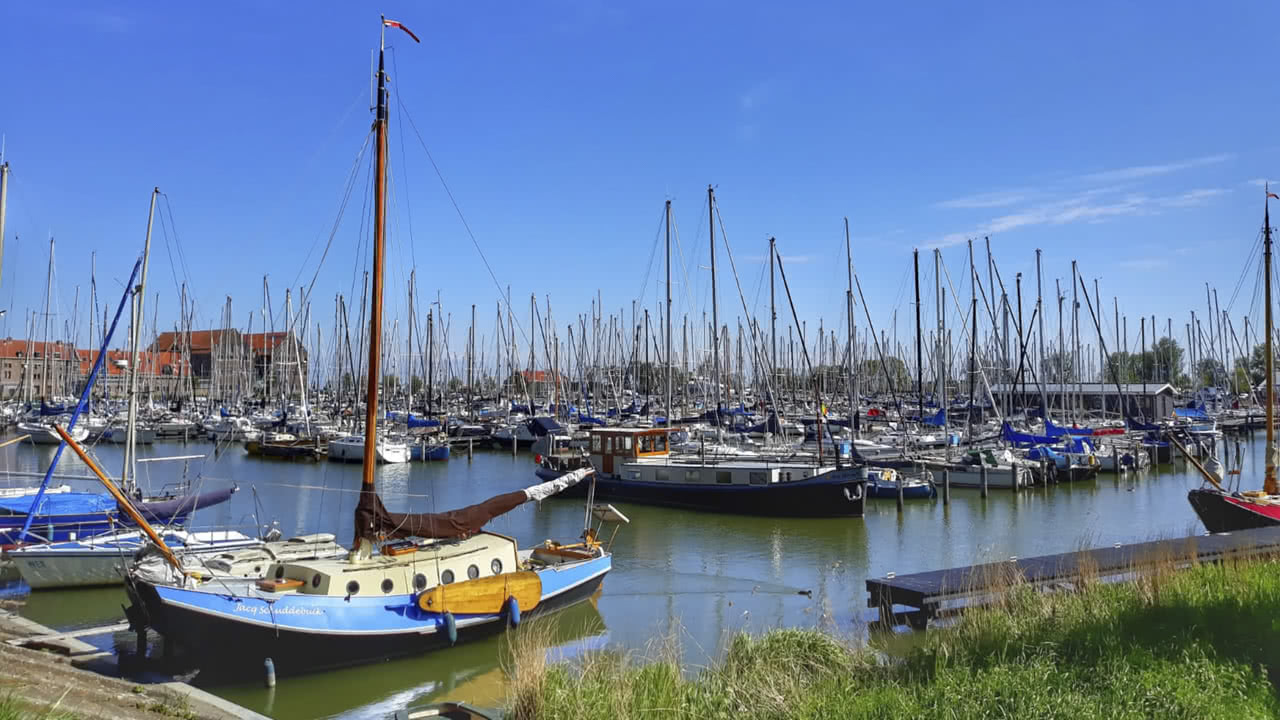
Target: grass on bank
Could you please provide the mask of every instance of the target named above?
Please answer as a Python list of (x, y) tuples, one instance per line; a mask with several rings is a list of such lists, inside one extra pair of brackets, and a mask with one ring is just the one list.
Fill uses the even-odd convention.
[(571, 663), (547, 664), (545, 650), (550, 635), (535, 620), (514, 633), (507, 668), (512, 682), (511, 712), (517, 719), (634, 718), (1089, 718), (1247, 719), (1280, 717), (1280, 562), (1206, 565), (1175, 573), (1171, 562), (1126, 584), (1085, 583), (1080, 592), (1046, 594), (1015, 584), (998, 606), (968, 613), (950, 627), (924, 633), (907, 651), (884, 653), (883, 637), (862, 648), (851, 647), (832, 635), (812, 630), (787, 629), (734, 637), (716, 665), (690, 676), (678, 664), (679, 653), (668, 648), (643, 661), (612, 651), (591, 653)]
[(49, 708), (41, 708), (22, 701), (14, 697), (12, 693), (0, 694), (0, 720), (77, 720), (77, 716), (71, 713), (60, 711), (55, 707)]

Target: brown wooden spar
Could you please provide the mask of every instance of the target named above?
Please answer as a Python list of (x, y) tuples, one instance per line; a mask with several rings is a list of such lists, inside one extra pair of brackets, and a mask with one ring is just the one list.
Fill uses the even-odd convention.
[(376, 495), (374, 476), (376, 461), (378, 394), (380, 382), (380, 335), (382, 319), (386, 210), (385, 196), (386, 184), (387, 129), (388, 119), (385, 64), (385, 30), (388, 26), (402, 29), (417, 42), (417, 37), (400, 23), (384, 19), (382, 24), (377, 77), (376, 113), (373, 128), (375, 135), (375, 170), (376, 176), (374, 206), (373, 245), (373, 278), (371, 294), (370, 332), (365, 422), (365, 442), (363, 450), (363, 477), (361, 495), (356, 508), (355, 536), (352, 547), (353, 555), (367, 555), (371, 549), (368, 544), (375, 540), (374, 529), (360, 525), (361, 516), (367, 517), (372, 506), (381, 504)]
[(96, 463), (66, 431), (61, 425), (54, 424), (54, 428), (62, 439), (93, 472), (107, 489), (121, 508), (142, 530), (157, 547), (169, 563), (184, 576), (188, 574), (169, 548), (118, 487), (110, 480)]

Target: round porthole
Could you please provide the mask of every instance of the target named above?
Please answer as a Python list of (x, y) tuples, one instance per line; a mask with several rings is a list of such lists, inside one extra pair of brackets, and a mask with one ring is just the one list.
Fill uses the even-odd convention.
[(254, 574), (257, 575), (261, 575), (261, 566), (255, 566), (254, 569)]
[(503, 564), (501, 560), (496, 558), (491, 561), (491, 569), (493, 574), (497, 575), (501, 574), (503, 568)]
[(442, 584), (451, 584), (454, 580), (454, 574), (452, 570), (447, 569), (442, 572), (440, 577)]
[(479, 574), (479, 569), (477, 565), (471, 564), (467, 570), (467, 574), (469, 579), (474, 579), (478, 578)]
[(275, 572), (275, 578), (278, 580), (283, 578), (285, 570), (284, 566), (277, 566)]
[(346, 590), (348, 595), (354, 595), (358, 594), (360, 587), (359, 583), (353, 580), (347, 583)]
[(394, 586), (393, 581), (389, 578), (384, 578), (380, 586), (383, 593), (387, 594), (391, 592)]
[(421, 573), (419, 573), (414, 576), (413, 583), (414, 589), (420, 591), (426, 588), (427, 584), (427, 579), (425, 575)]
[(317, 573), (313, 577), (311, 581), (311, 586), (314, 588), (318, 588), (321, 582), (321, 575)]

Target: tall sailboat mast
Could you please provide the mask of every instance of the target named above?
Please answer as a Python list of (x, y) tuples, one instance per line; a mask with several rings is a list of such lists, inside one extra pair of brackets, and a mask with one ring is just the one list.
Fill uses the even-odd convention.
[(713, 382), (714, 398), (715, 423), (718, 427), (721, 421), (719, 416), (721, 391), (720, 385), (719, 342), (718, 306), (717, 301), (714, 227), (715, 215), (713, 186), (709, 185), (708, 192), (711, 287), (712, 325), (711, 329)]
[(136, 429), (137, 405), (139, 349), (147, 273), (156, 199), (160, 191), (156, 186), (151, 197), (144, 246), (143, 261), (138, 285), (135, 291), (136, 295), (135, 312), (131, 326), (131, 350), (129, 388), (129, 398), (124, 459), (121, 480), (121, 487), (127, 494), (136, 488), (136, 479), (133, 472), (136, 460)]
[(665, 204), (665, 243), (666, 265), (666, 306), (664, 326), (665, 336), (664, 361), (666, 365), (666, 398), (664, 407), (667, 428), (672, 426), (672, 358), (671, 354), (672, 338), (672, 306), (671, 283), (671, 235), (670, 231), (671, 211), (671, 201), (667, 200)]
[(400, 28), (416, 42), (418, 38), (401, 24), (383, 17), (380, 32), (380, 41), (376, 88), (376, 108), (373, 128), (375, 135), (375, 187), (373, 233), (373, 281), (371, 291), (369, 327), (369, 349), (366, 392), (365, 434), (363, 452), (363, 472), (361, 494), (356, 508), (355, 537), (350, 558), (356, 561), (369, 557), (372, 552), (372, 540), (380, 534), (376, 519), (386, 511), (377, 497), (374, 478), (376, 464), (378, 393), (380, 384), (381, 328), (383, 306), (386, 209), (385, 197), (386, 193), (387, 131), (388, 120), (385, 63), (385, 31), (388, 26)]
[(1265, 347), (1266, 397), (1265, 424), (1266, 430), (1264, 492), (1273, 495), (1280, 493), (1276, 477), (1276, 453), (1274, 423), (1274, 363), (1273, 348), (1272, 281), (1271, 275), (1272, 261), (1272, 248), (1271, 229), (1269, 221), (1269, 200), (1272, 196), (1268, 187), (1264, 207), (1264, 243)]
[(844, 217), (844, 222), (846, 249), (848, 284), (846, 294), (847, 337), (848, 345), (846, 387), (849, 408), (848, 413), (848, 429), (856, 439), (859, 429), (858, 406), (856, 400), (856, 390), (854, 386), (854, 365), (855, 341), (853, 309), (853, 284), (851, 250), (851, 243), (848, 218)]
[(363, 450), (363, 470), (362, 491), (373, 491), (376, 456), (378, 392), (380, 375), (381, 345), (380, 339), (383, 305), (383, 275), (385, 244), (385, 212), (387, 137), (386, 77), (384, 61), (385, 49), (385, 18), (381, 31), (376, 87), (376, 111), (373, 129), (375, 133), (375, 179), (372, 282), (369, 329), (365, 425), (365, 442)]

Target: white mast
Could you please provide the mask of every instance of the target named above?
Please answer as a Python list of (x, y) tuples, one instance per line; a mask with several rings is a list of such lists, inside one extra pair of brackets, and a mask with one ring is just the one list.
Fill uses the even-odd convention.
[(139, 344), (149, 258), (149, 253), (156, 200), (160, 191), (158, 187), (153, 189), (150, 203), (144, 247), (143, 263), (139, 283), (135, 289), (134, 320), (131, 326), (131, 348), (129, 398), (125, 449), (121, 484), (126, 494), (136, 490), (136, 476), (134, 472), (134, 465), (136, 461), (136, 432)]

